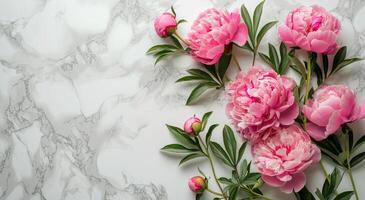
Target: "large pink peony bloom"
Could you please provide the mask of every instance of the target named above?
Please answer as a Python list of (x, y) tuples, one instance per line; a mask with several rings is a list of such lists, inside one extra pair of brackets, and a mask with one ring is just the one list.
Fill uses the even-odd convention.
[(252, 67), (247, 74), (243, 73), (239, 73), (236, 79), (228, 88), (229, 101), (227, 105), (226, 112), (228, 116), (237, 130), (244, 138), (249, 140), (254, 143), (262, 139), (265, 139), (270, 136), (273, 131), (272, 129), (278, 128), (281, 125), (289, 125), (293, 123), (299, 112), (298, 106), (292, 91), (295, 86), (295, 82), (291, 79), (285, 76), (280, 76), (273, 70), (268, 70), (258, 67)]
[(276, 134), (266, 140), (263, 140), (253, 146), (252, 151), (254, 163), (262, 175), (263, 182), (275, 187), (279, 187), (283, 192), (290, 193), (294, 191), (297, 192), (304, 187), (306, 181), (305, 174), (302, 172), (311, 165), (318, 162), (321, 156), (320, 151), (316, 145), (312, 144), (310, 138), (305, 131), (303, 131), (298, 125), (294, 124), (288, 127), (279, 129), (276, 130)]
[(241, 18), (238, 12), (234, 12), (230, 13), (225, 10), (219, 10), (215, 8), (211, 8), (201, 13), (198, 17), (193, 23), (191, 32), (189, 34), (188, 40), (190, 44), (189, 46), (191, 49), (191, 53), (194, 59), (199, 62), (209, 65), (217, 63), (219, 59), (224, 52), (225, 46), (233, 42), (239, 45), (243, 45), (246, 43), (248, 34), (247, 26), (240, 21)]
[(301, 6), (290, 12), (287, 17), (285, 25), (281, 25), (279, 28), (279, 35), (282, 41), (287, 44), (297, 46), (307, 51), (311, 51), (317, 53), (332, 54), (336, 51), (338, 46), (336, 40), (339, 33), (340, 27), (340, 23), (338, 19), (330, 13), (320, 6), (315, 5), (311, 7)]
[(308, 100), (302, 111), (306, 117), (310, 120), (306, 128), (311, 137), (318, 141), (322, 140), (328, 137), (329, 135), (334, 133), (343, 124), (349, 122), (355, 121), (365, 117), (365, 101), (361, 106), (356, 104), (356, 98), (354, 94), (350, 89), (343, 85), (330, 85), (320, 87), (314, 94), (312, 99)]

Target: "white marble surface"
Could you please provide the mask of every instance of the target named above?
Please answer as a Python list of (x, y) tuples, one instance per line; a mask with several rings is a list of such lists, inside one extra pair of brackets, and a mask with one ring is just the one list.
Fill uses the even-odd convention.
[[(146, 0), (0, 0), (0, 199), (13, 200), (23, 199), (46, 200), (74, 199), (79, 200), (97, 199), (124, 200), (134, 199), (141, 200), (187, 200), (193, 197), (186, 186), (187, 178), (197, 174), (196, 164), (177, 168), (178, 159), (159, 153), (159, 148), (173, 141), (164, 126), (165, 123), (178, 125), (194, 113), (199, 115), (210, 110), (215, 111), (211, 122), (228, 123), (224, 110), (225, 101), (223, 92), (212, 92), (200, 105), (187, 107), (183, 105), (191, 86), (174, 84), (175, 80), (183, 74), (184, 70), (198, 65), (185, 55), (153, 66), (153, 58), (145, 55), (146, 48), (161, 41), (153, 31), (153, 18), (174, 4), (179, 17), (189, 20), (180, 30), (184, 36), (197, 14), (207, 8), (213, 6), (235, 9), (245, 2), (251, 12), (259, 0), (160, 0), (156, 1)], [(365, 56), (365, 0), (266, 0), (263, 22), (274, 19), (282, 21), (289, 10), (300, 4), (310, 5), (316, 3), (330, 10), (338, 16), (343, 26), (340, 42), (349, 46), (350, 55)], [(358, 98), (364, 100), (365, 76), (364, 61), (353, 65), (332, 78), (330, 82), (347, 84), (358, 93)], [(315, 165), (308, 173), (308, 186), (312, 189), (320, 185), (324, 178)], [(365, 200), (365, 165), (354, 169), (361, 198)], [(293, 195), (286, 196), (276, 190), (265, 187), (264, 192), (275, 199), (293, 199)], [(263, 42), (279, 43), (274, 29)], [(353, 125), (359, 135), (365, 132), (365, 121)], [(245, 53), (237, 51), (243, 66), (251, 58)], [(346, 177), (340, 188), (350, 189), (349, 182)], [(208, 170), (206, 162), (198, 162), (201, 168)], [(218, 174), (225, 174), (224, 168), (219, 165)], [(219, 131), (213, 138), (219, 139)]]

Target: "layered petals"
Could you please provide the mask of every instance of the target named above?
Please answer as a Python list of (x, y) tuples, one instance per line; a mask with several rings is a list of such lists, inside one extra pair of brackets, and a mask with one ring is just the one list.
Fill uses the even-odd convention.
[(307, 51), (326, 54), (334, 54), (338, 48), (337, 41), (336, 41), (339, 33), (340, 27), (340, 23), (338, 19), (330, 13), (320, 6), (315, 5), (310, 7), (302, 6), (295, 9), (289, 13), (286, 19), (286, 23), (280, 26), (278, 32), (279, 32), (279, 36), (283, 42), (289, 45), (297, 46)]
[(245, 44), (247, 40), (248, 36), (248, 31), (247, 26), (243, 23), (241, 21), (240, 15), (236, 12), (229, 12), (225, 10), (220, 10), (215, 8), (211, 8), (201, 13), (192, 25), (192, 29), (188, 36), (189, 46), (191, 50), (191, 54), (195, 60), (199, 62), (208, 65), (216, 64), (224, 52), (225, 46), (233, 42), (241, 46)]
[(313, 164), (319, 162), (320, 158), (320, 151), (316, 145), (312, 144), (311, 140), (308, 134), (297, 125), (293, 123), (293, 125), (276, 129), (274, 135), (253, 145), (252, 150), (254, 163), (262, 175), (263, 181), (269, 185), (280, 188), (284, 193), (298, 192), (304, 187), (306, 180), (303, 171)]
[(295, 82), (291, 79), (287, 77), (278, 75), (274, 70), (267, 70), (260, 67), (252, 67), (247, 74), (243, 73), (239, 73), (235, 81), (231, 83), (228, 87), (227, 93), (229, 97), (229, 101), (226, 108), (226, 112), (238, 132), (246, 139), (254, 143), (255, 143), (270, 136), (274, 129), (278, 128), (281, 125), (291, 125), (299, 114), (298, 106), (293, 95), (293, 89), (295, 86)]
[(309, 100), (303, 108), (302, 111), (309, 121), (306, 128), (310, 136), (316, 140), (319, 141), (324, 139), (338, 130), (342, 124), (355, 121), (361, 119), (365, 117), (365, 103), (358, 105), (356, 101), (356, 97), (350, 89), (343, 85), (331, 85), (329, 86), (323, 86), (316, 91), (313, 96), (313, 99)]

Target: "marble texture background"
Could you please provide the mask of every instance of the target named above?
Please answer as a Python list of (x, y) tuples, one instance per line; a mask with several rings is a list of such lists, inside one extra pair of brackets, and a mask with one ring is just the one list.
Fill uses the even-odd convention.
[[(159, 150), (162, 146), (173, 141), (164, 126), (165, 123), (179, 125), (188, 117), (195, 113), (199, 115), (210, 110), (215, 112), (210, 122), (229, 123), (224, 113), (225, 99), (223, 92), (213, 92), (197, 106), (183, 106), (191, 86), (173, 82), (184, 74), (184, 70), (198, 65), (189, 57), (183, 56), (162, 62), (157, 66), (153, 66), (153, 58), (144, 54), (151, 45), (162, 42), (153, 31), (153, 19), (174, 4), (178, 16), (190, 21), (180, 27), (182, 35), (186, 34), (194, 17), (206, 8), (214, 6), (235, 9), (245, 2), (251, 12), (259, 0), (160, 0), (156, 1), (140, 0), (0, 0), (0, 199), (9, 200), (29, 199), (34, 200), (130, 200), (184, 200), (193, 198), (186, 185), (187, 178), (197, 174), (196, 164), (190, 164), (178, 169), (176, 157), (163, 155)], [(337, 15), (341, 21), (343, 28), (340, 39), (340, 44), (347, 45), (351, 55), (365, 57), (365, 0), (266, 0), (263, 22), (275, 19), (282, 21), (289, 10), (301, 4), (320, 4)], [(357, 92), (359, 100), (365, 100), (364, 61), (350, 66), (330, 79), (330, 83), (346, 83)], [(324, 179), (317, 165), (308, 170), (308, 185), (310, 189), (320, 186)], [(365, 171), (363, 166), (353, 169), (361, 197), (365, 199)], [(275, 199), (295, 199), (292, 195), (285, 195), (272, 188), (264, 187), (264, 192)], [(274, 28), (262, 42), (279, 43)], [(353, 124), (358, 137), (365, 132), (365, 121)], [(251, 58), (246, 52), (237, 51), (242, 65), (246, 66)], [(341, 186), (343, 190), (351, 188), (346, 177)], [(207, 162), (197, 162), (200, 167), (208, 171)], [(218, 165), (218, 174), (227, 174), (223, 167)], [(213, 137), (218, 140), (220, 130)], [(250, 158), (249, 151), (246, 156)]]

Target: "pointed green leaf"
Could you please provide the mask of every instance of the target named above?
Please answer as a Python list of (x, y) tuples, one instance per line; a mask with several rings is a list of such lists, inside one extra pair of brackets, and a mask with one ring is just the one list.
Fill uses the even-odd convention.
[(322, 61), (323, 65), (324, 75), (326, 78), (328, 75), (328, 67), (329, 69), (328, 62), (328, 56), (326, 54), (322, 54)]
[(232, 56), (232, 54), (223, 54), (219, 60), (218, 63), (218, 73), (221, 80), (223, 80), (226, 72), (230, 64)]
[(333, 70), (331, 71), (335, 71), (337, 67), (341, 62), (345, 60), (347, 52), (347, 48), (348, 47), (344, 46), (340, 48), (335, 55), (333, 62)]
[(205, 156), (201, 153), (193, 153), (191, 154), (190, 154), (186, 156), (180, 161), (179, 166), (188, 161), (195, 159), (196, 158), (203, 157)]
[(260, 20), (262, 15), (263, 7), (265, 0), (262, 1), (262, 2), (258, 4), (254, 11), (253, 18), (253, 30), (254, 36), (255, 36), (259, 26)]
[(201, 77), (202, 79), (214, 81), (214, 80), (206, 71), (199, 69), (191, 69), (187, 70), (188, 73), (194, 76)]
[(318, 188), (317, 189), (315, 193), (320, 200), (326, 200), (326, 199), (322, 194)]
[(174, 50), (179, 49), (176, 46), (168, 44), (161, 44), (163, 45), (158, 45), (152, 46), (149, 50), (148, 48), (147, 54), (152, 54), (157, 52), (155, 51), (168, 50)]
[(173, 153), (188, 153), (197, 152), (198, 150), (199, 149), (194, 149), (188, 148), (180, 144), (171, 144), (167, 145), (160, 149), (166, 152)]
[(194, 76), (192, 75), (188, 75), (190, 76), (185, 76), (175, 81), (177, 83), (189, 81), (198, 81), (207, 80), (202, 77)]
[(312, 193), (310, 192), (309, 191), (306, 187), (303, 187), (299, 192), (295, 193), (295, 195), (297, 199), (298, 200), (315, 200), (315, 199)]
[(242, 143), (242, 144), (239, 150), (238, 154), (237, 163), (241, 160), (245, 151), (247, 144), (247, 142), (246, 142)]
[(268, 56), (263, 53), (260, 53), (259, 51), (259, 55), (262, 60), (275, 70), (275, 67), (271, 60)]
[(213, 112), (211, 111), (206, 113), (205, 113), (202, 118), (202, 129), (201, 129), (203, 132), (207, 124), (209, 119)]
[(354, 167), (362, 162), (365, 158), (365, 152), (361, 152), (363, 153), (360, 153), (353, 157), (350, 162), (350, 166), (353, 167)]
[(362, 60), (363, 59), (357, 58), (350, 58), (352, 59), (347, 59), (340, 63), (333, 72), (334, 73), (336, 73), (345, 67), (351, 64)]
[(186, 146), (191, 147), (196, 147), (196, 145), (194, 141), (187, 135), (186, 134), (183, 130), (177, 127), (176, 127), (166, 124), (167, 127), (170, 133), (181, 143)]
[(176, 16), (176, 13), (173, 7), (174, 6), (171, 6), (171, 10), (174, 16)]
[(364, 135), (358, 139), (354, 146), (352, 150), (352, 152), (354, 152), (365, 143), (365, 135)]
[(171, 35), (169, 37), (171, 41), (175, 44), (175, 46), (179, 48), (179, 49), (183, 49), (183, 47), (180, 42), (175, 36)]
[(177, 23), (178, 26), (179, 24), (187, 22), (188, 21), (184, 19), (180, 19)]
[(211, 141), (210, 144), (211, 149), (214, 155), (225, 164), (231, 167), (234, 167), (233, 163), (231, 163), (231, 162), (228, 155), (224, 150), (218, 143)]
[(218, 124), (214, 124), (210, 126), (206, 135), (206, 144), (209, 144), (212, 134), (215, 128), (219, 126)]
[(233, 131), (229, 126), (225, 125), (223, 131), (223, 139), (225, 148), (232, 163), (236, 164), (236, 163), (237, 155), (236, 157), (237, 149), (237, 144)]
[(263, 26), (257, 35), (256, 42), (257, 40), (256, 45), (257, 43), (257, 47), (261, 42), (266, 33), (278, 22), (276, 21), (272, 21), (268, 23)]
[(248, 28), (249, 33), (249, 37), (251, 41), (253, 46), (255, 46), (255, 44), (253, 32), (253, 26), (251, 18), (249, 13), (247, 9), (244, 4), (241, 7), (241, 16), (243, 19)]
[(269, 55), (270, 59), (272, 62), (276, 70), (274, 70), (278, 72), (279, 66), (279, 60), (277, 52), (275, 48), (272, 44), (269, 43), (268, 46), (269, 44)]
[(354, 193), (353, 191), (345, 191), (347, 192), (343, 192), (339, 194), (338, 194), (334, 200), (350, 200)]
[(186, 105), (190, 105), (195, 101), (207, 90), (212, 88), (217, 87), (217, 84), (213, 83), (201, 83), (195, 87), (190, 94), (187, 100)]

